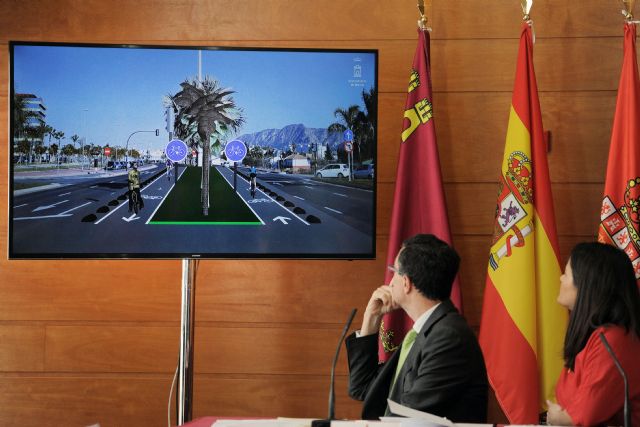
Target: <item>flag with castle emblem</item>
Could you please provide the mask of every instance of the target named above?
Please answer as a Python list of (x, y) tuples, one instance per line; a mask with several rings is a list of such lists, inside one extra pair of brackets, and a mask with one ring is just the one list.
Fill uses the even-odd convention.
[(637, 65), (636, 46), (636, 27), (634, 23), (624, 23), (623, 61), (612, 132), (604, 192), (600, 216), (601, 221), (598, 232), (598, 241), (616, 246), (625, 251), (633, 263), (636, 279), (640, 278), (640, 118), (640, 83)]
[(563, 365), (562, 352), (567, 313), (556, 301), (561, 270), (545, 143), (533, 61), (532, 29), (526, 21), (522, 27), (501, 175), (499, 181), (500, 189), (497, 202), (492, 244), (489, 258), (479, 339), (485, 358), (489, 379), (500, 405), (512, 424), (536, 424), (546, 398), (553, 398), (555, 384)]
[[(430, 75), (430, 38), (429, 31), (418, 29), (418, 43), (413, 62), (404, 114), (404, 124), (402, 133), (391, 219), (387, 258), (387, 264), (392, 266), (403, 241), (407, 238), (419, 233), (431, 233), (451, 245), (451, 239), (437, 147), (433, 115), (431, 82)], [(400, 344), (407, 330), (411, 328), (413, 321), (401, 310), (397, 310), (384, 316), (380, 333), (379, 357), (381, 361), (387, 360)], [(457, 277), (453, 285), (451, 300), (461, 312), (462, 306), (459, 282)], [(393, 274), (386, 269), (385, 283), (389, 283)]]

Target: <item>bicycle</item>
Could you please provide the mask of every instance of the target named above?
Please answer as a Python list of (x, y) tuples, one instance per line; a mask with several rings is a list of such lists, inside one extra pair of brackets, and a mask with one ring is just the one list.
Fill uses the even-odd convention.
[(256, 190), (256, 178), (254, 175), (250, 180), (250, 193), (252, 198), (255, 198)]
[(133, 210), (136, 215), (137, 215), (142, 207), (142, 205), (138, 191), (136, 189), (132, 189), (131, 191), (130, 189), (130, 207), (129, 211)]

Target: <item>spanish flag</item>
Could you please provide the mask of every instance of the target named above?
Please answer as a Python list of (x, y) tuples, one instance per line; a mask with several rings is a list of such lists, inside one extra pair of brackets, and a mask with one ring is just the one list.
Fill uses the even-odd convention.
[(493, 238), (489, 258), (479, 339), (485, 358), (489, 379), (501, 407), (512, 424), (537, 424), (539, 415), (547, 398), (553, 398), (555, 385), (563, 365), (562, 353), (567, 313), (556, 301), (561, 270), (545, 143), (533, 61), (532, 29), (526, 21), (522, 27), (510, 113), (500, 179)]
[(623, 65), (619, 84), (616, 107), (612, 132), (603, 201), (601, 209), (598, 241), (616, 246), (625, 251), (631, 260), (636, 274), (636, 279), (640, 278), (640, 110), (640, 82), (637, 65), (636, 46), (636, 28), (634, 23), (625, 23), (624, 30)]

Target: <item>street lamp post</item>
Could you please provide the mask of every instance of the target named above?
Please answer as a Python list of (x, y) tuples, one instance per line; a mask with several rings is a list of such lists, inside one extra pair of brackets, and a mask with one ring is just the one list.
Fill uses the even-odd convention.
[(86, 114), (89, 110), (87, 109), (83, 109), (82, 112), (83, 112), (82, 117), (82, 124), (84, 136), (85, 139), (84, 142), (81, 142), (82, 146), (82, 156), (83, 158), (81, 162), (81, 170), (84, 170), (84, 162), (86, 159), (84, 152), (84, 147), (86, 143)]
[(155, 133), (156, 136), (159, 136), (159, 129), (154, 129), (156, 130), (141, 130), (135, 131), (129, 135), (129, 136), (126, 143), (125, 154), (125, 169), (128, 169), (128, 145), (129, 141), (134, 134), (139, 133)]

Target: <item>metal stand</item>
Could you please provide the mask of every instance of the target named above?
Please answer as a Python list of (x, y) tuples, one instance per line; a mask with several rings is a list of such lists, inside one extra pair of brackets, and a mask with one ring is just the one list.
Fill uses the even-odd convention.
[(196, 260), (190, 259), (182, 259), (182, 288), (181, 321), (180, 347), (179, 362), (177, 404), (177, 425), (182, 425), (187, 422), (191, 421), (192, 416), (193, 398), (193, 379), (194, 329), (195, 293)]

